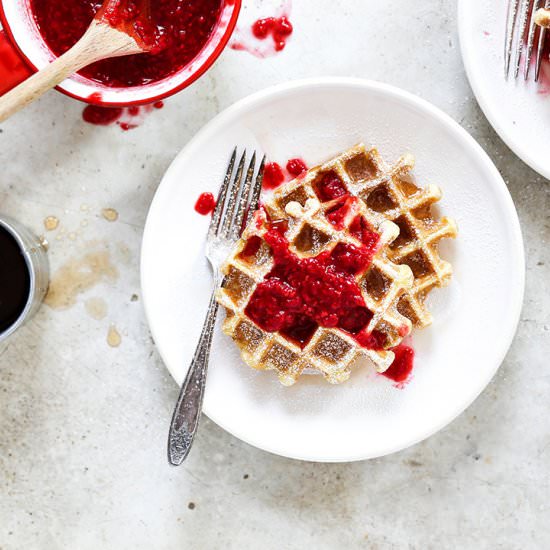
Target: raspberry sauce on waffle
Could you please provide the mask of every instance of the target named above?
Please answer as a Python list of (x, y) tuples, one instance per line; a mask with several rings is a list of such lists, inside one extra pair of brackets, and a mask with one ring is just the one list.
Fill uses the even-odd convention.
[[(284, 234), (284, 227), (272, 226), (263, 237), (273, 255), (273, 267), (251, 297), (245, 311), (246, 315), (263, 329), (272, 332), (278, 331), (302, 347), (308, 343), (318, 326), (341, 329), (356, 336), (360, 345), (377, 346), (381, 343), (375, 338), (369, 338), (361, 333), (372, 318), (372, 314), (367, 308), (355, 277), (367, 270), (378, 247), (379, 237), (375, 232), (361, 247), (339, 242), (333, 249), (309, 258), (299, 258), (289, 248), (289, 244)], [(256, 238), (247, 242), (242, 254), (256, 252), (261, 245)]]
[(288, 161), (286, 165), (286, 169), (289, 174), (293, 177), (298, 177), (305, 173), (308, 169), (306, 163), (302, 159), (298, 158), (293, 158)]

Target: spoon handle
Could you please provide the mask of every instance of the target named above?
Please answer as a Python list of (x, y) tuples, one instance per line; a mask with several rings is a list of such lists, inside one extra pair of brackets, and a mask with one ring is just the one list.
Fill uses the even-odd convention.
[(5, 94), (0, 99), (0, 122), (4, 121), (12, 115), (43, 95), (48, 90), (58, 85), (69, 76), (84, 67), (101, 59), (143, 52), (141, 48), (132, 37), (102, 22), (94, 20), (82, 38), (70, 49), (51, 63)]

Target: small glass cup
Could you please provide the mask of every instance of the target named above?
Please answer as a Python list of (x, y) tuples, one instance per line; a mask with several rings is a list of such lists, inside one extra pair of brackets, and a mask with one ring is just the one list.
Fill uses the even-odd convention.
[(12, 236), (19, 247), (24, 258), (29, 274), (30, 283), (28, 296), (23, 310), (15, 321), (0, 333), (0, 343), (6, 339), (34, 315), (40, 307), (48, 288), (49, 280), (49, 264), (44, 240), (36, 236), (25, 227), (10, 217), (0, 213), (0, 227), (6, 231)]

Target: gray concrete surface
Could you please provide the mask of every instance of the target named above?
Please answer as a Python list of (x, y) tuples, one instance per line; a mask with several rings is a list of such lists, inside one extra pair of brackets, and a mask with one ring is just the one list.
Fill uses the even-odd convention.
[[(139, 128), (129, 132), (86, 125), (81, 119), (82, 104), (53, 92), (0, 127), (0, 208), (49, 238), (53, 272), (72, 261), (74, 270), (85, 269), (84, 251), (107, 255), (111, 276), (102, 275), (66, 310), (44, 306), (36, 318), (0, 348), (0, 549), (244, 549), (318, 548), (503, 549), (548, 548), (550, 434), (548, 414), (550, 399), (550, 322), (549, 183), (528, 168), (498, 138), (478, 108), (466, 78), (460, 57), (454, 0), (418, 0), (412, 14), (398, 3), (357, 0), (295, 2), (291, 16), (297, 31), (283, 54), (263, 60), (228, 49), (209, 73), (188, 90), (167, 101), (164, 109), (150, 114)], [(527, 289), (519, 332), (499, 373), (478, 400), (446, 429), (422, 443), (401, 453), (368, 462), (338, 465), (301, 463), (273, 456), (239, 442), (204, 417), (197, 442), (189, 461), (180, 470), (167, 467), (165, 456), (166, 431), (177, 392), (152, 343), (141, 304), (138, 266), (141, 234), (149, 204), (163, 173), (179, 149), (216, 113), (252, 92), (289, 79), (321, 75), (349, 75), (386, 81), (424, 97), (457, 119), (483, 146), (503, 174), (517, 206), (523, 228), (527, 255)], [(255, 2), (243, 14), (242, 23), (259, 7), (264, 15), (273, 11), (268, 2)], [(111, 324), (121, 333), (121, 346), (113, 348), (106, 343)], [(120, 212), (118, 222), (106, 222), (100, 211), (108, 206)], [(43, 219), (57, 215), (61, 227), (46, 233)], [(106, 312), (94, 308), (93, 298), (105, 299)]]

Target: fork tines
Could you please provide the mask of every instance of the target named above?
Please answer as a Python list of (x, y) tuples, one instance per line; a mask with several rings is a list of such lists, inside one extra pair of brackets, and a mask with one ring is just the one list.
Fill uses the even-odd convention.
[[(535, 22), (535, 14), (538, 9), (543, 7), (550, 8), (550, 0), (508, 0), (508, 10), (506, 24), (505, 49), (504, 55), (505, 65), (505, 76), (508, 77), (512, 66), (514, 78), (518, 77), (522, 61), (524, 65), (523, 75), (525, 80), (528, 78), (537, 29)], [(546, 38), (546, 29), (540, 29), (537, 42), (536, 53), (535, 82), (539, 78), (542, 56)]]
[(245, 173), (245, 168), (247, 157), (245, 149), (240, 158), (235, 177), (232, 179), (237, 157), (237, 146), (231, 157), (226, 174), (219, 193), (209, 229), (209, 238), (216, 237), (235, 240), (239, 238), (242, 228), (246, 225), (258, 206), (261, 191), (265, 161), (264, 155), (253, 184), (256, 165), (256, 151), (252, 157)]

